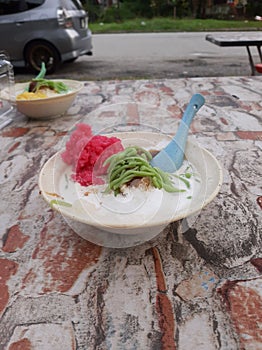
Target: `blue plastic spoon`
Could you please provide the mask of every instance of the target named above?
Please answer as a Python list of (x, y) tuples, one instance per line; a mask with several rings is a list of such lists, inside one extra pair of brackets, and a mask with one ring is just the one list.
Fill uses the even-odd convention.
[(185, 149), (189, 128), (193, 118), (205, 102), (204, 97), (200, 94), (194, 94), (191, 99), (185, 111), (178, 129), (176, 134), (167, 146), (162, 150), (155, 156), (153, 158), (150, 163), (153, 167), (157, 167), (166, 172), (172, 173), (178, 170), (181, 166), (183, 162)]

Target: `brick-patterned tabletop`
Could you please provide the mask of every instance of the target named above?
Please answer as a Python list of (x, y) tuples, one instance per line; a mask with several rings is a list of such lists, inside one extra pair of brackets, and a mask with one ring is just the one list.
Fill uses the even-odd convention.
[[(203, 78), (168, 80), (87, 82), (66, 116), (52, 120), (30, 120), (16, 113), (15, 121), (0, 132), (0, 349), (13, 350), (102, 350), (106, 349), (119, 350), (175, 349), (182, 350), (235, 350), (240, 349), (257, 350), (262, 348), (262, 231), (261, 227), (262, 211), (262, 77)], [(207, 101), (193, 121), (191, 131), (198, 142), (215, 156), (223, 167), (224, 181), (218, 196), (198, 214), (183, 221), (172, 224), (153, 240), (139, 246), (123, 249), (104, 248), (86, 241), (76, 234), (59, 213), (53, 211), (39, 194), (38, 180), (40, 169), (50, 157), (60, 149), (65, 136), (77, 122), (84, 120), (89, 123), (96, 131), (127, 118), (129, 122), (138, 117), (132, 107), (127, 116), (115, 116), (110, 109), (113, 104), (136, 102), (170, 112), (171, 117), (160, 121), (153, 115), (149, 115), (142, 122), (172, 134), (182, 113), (192, 94), (198, 92), (203, 94)], [(96, 117), (96, 109), (105, 108), (105, 112)]]

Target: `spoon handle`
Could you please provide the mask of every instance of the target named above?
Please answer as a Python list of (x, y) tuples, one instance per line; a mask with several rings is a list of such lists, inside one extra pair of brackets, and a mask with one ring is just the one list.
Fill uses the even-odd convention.
[(185, 111), (178, 129), (176, 134), (164, 149), (161, 150), (158, 154), (154, 156), (150, 163), (153, 167), (157, 167), (165, 171), (170, 173), (174, 172), (180, 168), (183, 162), (185, 149), (189, 127), (194, 117), (198, 111), (203, 105), (205, 101), (204, 97), (200, 94), (194, 94), (191, 99)]
[(194, 94), (191, 99), (184, 113), (181, 121), (177, 131), (175, 135), (169, 144), (165, 147), (164, 152), (168, 155), (170, 160), (166, 162), (162, 162), (162, 164), (166, 163), (166, 165), (163, 165), (165, 171), (172, 172), (179, 169), (183, 162), (189, 127), (193, 119), (197, 112), (203, 105), (205, 101), (204, 97), (200, 94)]
[(198, 111), (203, 105), (205, 101), (204, 97), (200, 94), (194, 94), (191, 99), (188, 105), (187, 106), (176, 134), (173, 139), (180, 149), (183, 150), (186, 143), (188, 133), (190, 125), (194, 117)]

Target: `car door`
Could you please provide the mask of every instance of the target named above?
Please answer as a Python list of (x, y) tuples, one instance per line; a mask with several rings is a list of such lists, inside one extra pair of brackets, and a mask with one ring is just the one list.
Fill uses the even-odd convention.
[[(25, 43), (29, 40), (32, 35), (32, 29), (31, 22), (33, 19), (32, 15), (34, 11), (30, 11), (31, 9), (26, 0), (0, 0), (0, 49), (6, 52), (12, 61), (23, 61), (23, 51)], [(34, 6), (39, 6), (46, 0), (36, 0)]]

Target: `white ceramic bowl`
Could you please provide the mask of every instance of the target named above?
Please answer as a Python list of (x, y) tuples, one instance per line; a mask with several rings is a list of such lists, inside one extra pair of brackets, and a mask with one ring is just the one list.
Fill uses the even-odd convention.
[[(63, 80), (52, 80), (55, 81), (61, 81), (69, 87), (69, 92), (63, 94), (59, 94), (50, 97), (31, 100), (16, 100), (16, 106), (18, 111), (27, 116), (35, 119), (46, 118), (54, 118), (58, 117), (62, 115), (67, 111), (74, 101), (77, 94), (83, 87), (83, 83), (79, 81), (69, 80)], [(15, 85), (15, 92), (16, 96), (24, 92), (29, 83), (19, 83)]]
[[(211, 153), (192, 142), (188, 140), (185, 153), (186, 160), (192, 165), (195, 180), (189, 192), (180, 192), (172, 195), (162, 190), (142, 191), (136, 198), (136, 194), (130, 197), (130, 201), (122, 198), (124, 196), (103, 195), (103, 198), (97, 197), (97, 204), (89, 203), (84, 197), (84, 193), (88, 192), (87, 188), (81, 186), (69, 179), (73, 170), (61, 160), (61, 152), (57, 153), (47, 161), (40, 173), (39, 184), (41, 194), (50, 205), (57, 199), (63, 203), (51, 205), (55, 210), (60, 212), (71, 227), (82, 237), (96, 244), (107, 247), (120, 248), (138, 245), (155, 237), (170, 223), (181, 219), (198, 212), (210, 202), (217, 195), (222, 183), (222, 170), (218, 162)], [(109, 134), (120, 138), (125, 147), (135, 145), (149, 149), (160, 150), (171, 140), (169, 136), (151, 132), (123, 132)], [(64, 206), (63, 202), (68, 202), (69, 206)]]

